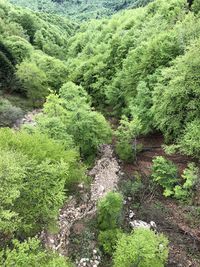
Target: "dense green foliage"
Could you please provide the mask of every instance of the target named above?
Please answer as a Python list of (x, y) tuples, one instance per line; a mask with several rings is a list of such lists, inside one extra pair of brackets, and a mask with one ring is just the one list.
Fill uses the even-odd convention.
[(64, 142), (71, 139), (76, 146), (79, 147), (80, 155), (85, 159), (93, 158), (97, 150), (98, 146), (104, 143), (107, 143), (111, 141), (111, 135), (112, 131), (109, 125), (106, 121), (102, 114), (93, 110), (90, 105), (90, 99), (85, 90), (80, 86), (75, 85), (71, 81), (63, 85), (58, 95), (54, 94), (50, 94), (47, 99), (47, 101), (44, 105), (44, 112), (38, 119), (38, 126), (41, 131), (48, 134), (55, 139)]
[(71, 267), (71, 264), (66, 261), (68, 260), (63, 257), (59, 257), (57, 254), (49, 253), (48, 253), (42, 249), (40, 243), (37, 239), (33, 238), (34, 239), (29, 239), (29, 240), (22, 243), (16, 240), (13, 241), (13, 249), (11, 250), (8, 248), (1, 252), (0, 259), (1, 266), (8, 266), (25, 267), (30, 266), (51, 267), (55, 266), (64, 267)]
[[(70, 194), (77, 190), (77, 184), (86, 182), (86, 169), (84, 163), (92, 165), (100, 145), (112, 142), (112, 131), (110, 125), (102, 114), (115, 116), (119, 122), (114, 133), (115, 150), (121, 160), (130, 162), (134, 160), (138, 150), (137, 137), (158, 131), (162, 133), (168, 146), (166, 150), (175, 150), (184, 154), (198, 158), (200, 154), (200, 81), (199, 77), (200, 61), (200, 0), (194, 0), (190, 7), (187, 0), (136, 0), (119, 0), (39, 1), (12, 0), (13, 5), (5, 0), (0, 1), (0, 127), (10, 127), (25, 114), (14, 100), (20, 97), (32, 108), (41, 107), (42, 111), (36, 118), (36, 124), (26, 126), (18, 131), (6, 128), (0, 128), (0, 262), (1, 266), (61, 266), (66, 267), (70, 266), (65, 259), (44, 250), (37, 239), (32, 238), (44, 229), (51, 229), (55, 226), (59, 211)], [(97, 226), (99, 231), (98, 240), (105, 253), (114, 256), (114, 267), (137, 265), (141, 267), (152, 266), (164, 266), (168, 254), (166, 238), (149, 230), (139, 229), (130, 235), (122, 234), (119, 228), (123, 202), (122, 194), (110, 192), (97, 204)], [(187, 202), (195, 195), (199, 178), (199, 169), (191, 162), (180, 177), (176, 165), (162, 157), (153, 159), (152, 180), (164, 189), (164, 194)], [(126, 185), (128, 194), (136, 201), (144, 187), (140, 179)]]
[[(92, 104), (105, 108), (107, 104), (112, 107), (113, 113), (118, 116), (125, 115), (129, 117), (138, 128), (135, 132), (139, 134), (147, 134), (156, 130), (162, 131), (167, 142), (179, 144), (179, 149), (186, 154), (194, 154), (198, 156), (198, 138), (194, 140), (193, 133), (198, 131), (199, 109), (199, 77), (198, 73), (199, 65), (199, 44), (200, 26), (199, 15), (188, 11), (188, 5), (186, 0), (172, 1), (157, 0), (145, 7), (133, 10), (129, 10), (114, 16), (110, 19), (105, 19), (97, 21), (92, 21), (82, 25), (75, 35), (69, 41), (68, 58), (69, 70), (69, 79), (78, 84), (82, 85), (92, 97)], [(130, 139), (126, 138), (118, 143), (118, 152), (123, 159), (130, 159), (135, 153), (131, 154)]]
[(164, 188), (164, 195), (167, 196), (173, 195), (173, 189), (176, 184), (178, 180), (178, 171), (176, 165), (174, 165), (171, 161), (167, 160), (161, 156), (159, 156), (153, 159), (152, 174), (153, 181), (157, 182), (160, 185)]
[(0, 89), (5, 93), (15, 92), (30, 98), (33, 106), (41, 105), (46, 95), (48, 95), (49, 89), (58, 90), (66, 80), (67, 76), (66, 62), (60, 60), (66, 60), (67, 49), (67, 45), (69, 37), (74, 32), (76, 25), (68, 20), (58, 16), (34, 13), (28, 10), (14, 7), (3, 0), (1, 0), (0, 3), (0, 73)]
[[(79, 28), (68, 20), (52, 15), (48, 15), (12, 7), (1, 0), (1, 18), (2, 22), (1, 31), (4, 37), (1, 41), (1, 58), (4, 66), (1, 72), (2, 82), (1, 87), (7, 92), (13, 91), (18, 92), (30, 98), (33, 105), (40, 106), (51, 88), (58, 92), (64, 83), (70, 80), (84, 88), (92, 98), (92, 104), (101, 109), (107, 105), (111, 106), (114, 113), (119, 116), (124, 115), (128, 116), (130, 124), (135, 125), (135, 130), (132, 135), (129, 128), (126, 136), (131, 136), (118, 139), (117, 152), (122, 159), (129, 160), (134, 157), (131, 146), (131, 137), (136, 137), (135, 135), (144, 134), (157, 130), (162, 131), (168, 143), (177, 143), (179, 150), (186, 154), (198, 156), (199, 141), (193, 138), (195, 132), (199, 131), (198, 123), (199, 119), (199, 80), (198, 76), (199, 60), (200, 25), (198, 11), (198, 0), (194, 1), (190, 11), (186, 0), (171, 1), (157, 0), (143, 8), (131, 9), (115, 15), (110, 19), (92, 20), (82, 24)], [(63, 1), (58, 3), (46, 2), (36, 3), (55, 9), (72, 3)], [(107, 1), (97, 2), (92, 5), (115, 6), (119, 1), (111, 4)], [(75, 6), (88, 6), (84, 2), (77, 3), (73, 2)], [(35, 5), (34, 10), (47, 10)], [(31, 1), (29, 5), (35, 4)]]
[(0, 127), (12, 126), (15, 122), (23, 117), (24, 113), (21, 108), (14, 106), (7, 100), (2, 98), (0, 98)]
[(10, 0), (10, 2), (20, 6), (27, 7), (33, 10), (42, 12), (46, 12), (54, 14), (56, 13), (76, 19), (83, 20), (99, 18), (112, 15), (112, 14), (124, 9), (129, 8), (134, 8), (145, 5), (153, 0), (43, 0), (38, 1), (32, 0), (28, 1), (24, 0)]
[(133, 138), (136, 138), (140, 131), (141, 125), (139, 120), (133, 120), (129, 122), (126, 116), (122, 116), (122, 119), (120, 120), (120, 124), (115, 134), (117, 138), (116, 149), (116, 151), (120, 158), (121, 159), (125, 161), (132, 161), (136, 156), (137, 148), (136, 144), (133, 144)]
[(118, 240), (122, 234), (122, 230), (119, 228), (121, 215), (122, 215), (123, 199), (122, 195), (120, 193), (112, 192), (108, 192), (105, 197), (98, 202), (97, 211), (97, 218), (98, 228), (100, 231), (98, 236), (98, 240), (100, 245), (103, 249), (104, 253), (111, 255), (112, 255), (115, 250), (116, 244)]
[(114, 266), (117, 267), (132, 267), (130, 266), (147, 267), (151, 266), (158, 267), (164, 267), (167, 260), (168, 254), (168, 248), (167, 250), (168, 241), (163, 235), (157, 234), (152, 231), (148, 229), (138, 228), (130, 235), (123, 235), (119, 240), (117, 244), (117, 248), (114, 254)]
[[(19, 222), (14, 234), (27, 236), (34, 235), (45, 226), (54, 225), (59, 209), (62, 205), (66, 197), (65, 193), (66, 189), (69, 190), (72, 185), (79, 182), (84, 178), (84, 174), (82, 173), (78, 163), (76, 162), (78, 158), (77, 152), (71, 149), (65, 150), (62, 144), (57, 143), (45, 135), (39, 133), (29, 134), (24, 131), (15, 133), (11, 130), (7, 129), (1, 129), (0, 134), (0, 146), (2, 151), (1, 156), (1, 184), (2, 192), (1, 199), (2, 211), (6, 220), (13, 218)], [(10, 229), (5, 229), (3, 220), (3, 225), (1, 229), (5, 235), (13, 232), (13, 223)], [(13, 192), (9, 189), (13, 187)], [(9, 194), (5, 191), (9, 190)]]
[(101, 230), (98, 236), (99, 245), (103, 247), (103, 251), (107, 254), (108, 254), (112, 256), (115, 250), (118, 239), (121, 237), (122, 233), (122, 231), (120, 229), (117, 228), (108, 230), (102, 231)]
[(192, 200), (196, 193), (195, 190), (195, 186), (197, 185), (199, 178), (199, 168), (193, 163), (189, 163), (187, 167), (183, 170), (183, 174), (179, 178), (178, 171), (176, 165), (172, 162), (166, 159), (161, 156), (159, 156), (153, 159), (152, 174), (153, 181), (160, 185), (164, 190), (164, 196), (173, 196), (178, 199), (185, 200), (183, 201), (188, 201)]
[(103, 230), (114, 229), (118, 226), (120, 216), (122, 211), (123, 199), (121, 194), (119, 193), (109, 192), (104, 198), (99, 201), (97, 209), (97, 213), (99, 229)]

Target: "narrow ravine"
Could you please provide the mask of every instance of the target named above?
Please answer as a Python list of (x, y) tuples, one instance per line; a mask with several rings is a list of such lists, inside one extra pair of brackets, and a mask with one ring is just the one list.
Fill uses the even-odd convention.
[[(92, 181), (89, 189), (82, 184), (79, 185), (77, 189), (78, 195), (70, 196), (59, 212), (58, 223), (58, 229), (55, 234), (46, 229), (40, 234), (40, 238), (46, 248), (55, 251), (64, 256), (71, 256), (71, 250), (73, 250), (72, 241), (74, 231), (78, 231), (94, 218), (96, 214), (98, 201), (110, 191), (121, 191), (119, 182), (123, 180), (134, 180), (134, 173), (137, 172), (144, 178), (148, 180), (151, 172), (152, 159), (156, 156), (165, 156), (174, 162), (178, 166), (180, 173), (191, 159), (185, 156), (176, 154), (171, 156), (167, 156), (162, 148), (163, 140), (162, 136), (154, 134), (149, 136), (138, 139), (138, 143), (143, 145), (143, 149), (137, 156), (136, 161), (128, 164), (117, 159), (114, 153), (114, 145), (105, 144), (100, 147), (97, 159), (93, 168), (88, 173)], [(124, 203), (124, 208), (125, 212), (124, 216), (125, 224), (130, 228), (134, 228), (140, 226), (152, 228), (151, 223), (155, 222), (156, 230), (167, 235), (170, 241), (170, 254), (169, 261), (167, 266), (172, 267), (178, 266), (183, 267), (199, 267), (200, 261), (193, 259), (188, 251), (199, 254), (200, 236), (199, 227), (192, 228), (184, 217), (187, 212), (177, 202), (172, 199), (166, 199), (159, 195), (148, 196), (148, 193), (140, 204), (140, 209), (133, 208), (134, 200), (131, 196), (125, 196)], [(91, 257), (83, 257), (77, 256), (75, 259), (77, 267), (92, 267), (103, 266), (101, 257), (98, 253), (97, 242), (94, 243)], [(13, 128), (19, 130), (24, 124), (35, 125), (35, 116), (42, 110), (34, 110), (31, 112), (27, 113), (23, 119), (17, 122)], [(161, 205), (162, 211), (156, 208), (157, 204)]]
[[(59, 229), (58, 233), (54, 234), (47, 231), (44, 231), (41, 236), (43, 242), (47, 248), (56, 251), (61, 255), (68, 256), (69, 242), (69, 238), (72, 228), (75, 223), (88, 217), (92, 217), (96, 214), (96, 210), (97, 202), (104, 196), (109, 192), (117, 189), (120, 167), (114, 155), (112, 145), (102, 145), (100, 149), (100, 155), (96, 162), (94, 167), (89, 173), (93, 180), (89, 194), (85, 194), (81, 184), (80, 187), (80, 194), (82, 191), (83, 197), (80, 204), (75, 197), (70, 197), (66, 202), (64, 206), (60, 211), (58, 222)], [(97, 266), (100, 262), (95, 259), (94, 260), (83, 264), (83, 266)], [(82, 266), (83, 259), (76, 265)]]

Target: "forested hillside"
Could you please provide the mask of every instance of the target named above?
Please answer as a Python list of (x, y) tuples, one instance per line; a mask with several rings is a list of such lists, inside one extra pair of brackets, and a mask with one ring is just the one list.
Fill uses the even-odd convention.
[(11, 267), (54, 267), (83, 267), (129, 267), (200, 266), (200, 197), (199, 157), (200, 153), (200, 1), (173, 0), (137, 1), (44, 1), (0, 0), (0, 206), (0, 266)]
[(71, 18), (80, 20), (95, 19), (109, 16), (121, 10), (129, 8), (135, 8), (141, 6), (143, 6), (152, 1), (153, 0), (33, 0), (29, 1), (21, 0), (11, 0), (11, 3), (21, 6), (29, 8), (35, 11), (46, 12), (54, 14), (57, 13)]

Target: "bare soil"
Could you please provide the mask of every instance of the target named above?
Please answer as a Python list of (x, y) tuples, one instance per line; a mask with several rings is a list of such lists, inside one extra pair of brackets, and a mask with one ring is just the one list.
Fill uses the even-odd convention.
[[(190, 220), (186, 219), (190, 216), (190, 211), (193, 207), (168, 198), (163, 197), (161, 189), (157, 189), (156, 192), (151, 194), (143, 199), (143, 203), (141, 203), (140, 207), (134, 210), (136, 218), (148, 222), (152, 220), (156, 222), (159, 232), (162, 232), (167, 235), (170, 241), (170, 253), (167, 267), (200, 267), (200, 219), (198, 222), (198, 217), (195, 226), (193, 223), (194, 220), (191, 216)], [(142, 137), (137, 140), (137, 143), (143, 145), (143, 149), (137, 156), (136, 161), (128, 164), (122, 163), (122, 170), (126, 175), (127, 179), (134, 179), (134, 173), (137, 172), (141, 174), (144, 180), (148, 180), (151, 173), (152, 159), (156, 156), (163, 156), (174, 162), (177, 166), (181, 174), (188, 163), (195, 160), (189, 157), (178, 154), (175, 154), (170, 156), (166, 155), (162, 147), (164, 141), (161, 134), (154, 134), (146, 137)], [(133, 203), (128, 203), (126, 210), (132, 209)], [(200, 196), (200, 191), (196, 193)]]

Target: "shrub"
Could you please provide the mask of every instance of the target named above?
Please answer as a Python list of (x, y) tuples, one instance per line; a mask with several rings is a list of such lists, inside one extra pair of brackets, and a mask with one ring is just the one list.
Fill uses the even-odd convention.
[(169, 196), (173, 195), (174, 191), (173, 190), (174, 186), (177, 184), (178, 180), (178, 174), (177, 167), (170, 161), (166, 159), (161, 156), (159, 156), (153, 159), (152, 174), (153, 181), (154, 181), (164, 188), (164, 196)]
[[(66, 198), (66, 190), (69, 190), (71, 187), (82, 179), (84, 175), (84, 168), (81, 168), (80, 163), (77, 163), (77, 153), (73, 150), (65, 150), (62, 144), (60, 144), (50, 139), (45, 135), (39, 133), (29, 134), (24, 131), (13, 132), (11, 129), (0, 129), (0, 149), (11, 150), (16, 153), (22, 153), (26, 159), (20, 165), (22, 170), (25, 169), (25, 176), (22, 182), (22, 186), (21, 190), (18, 190), (18, 197), (12, 204), (12, 211), (18, 214), (21, 220), (21, 222), (16, 231), (16, 233), (26, 237), (28, 235), (32, 236), (43, 228), (55, 223), (58, 213)], [(2, 174), (6, 171), (9, 175), (9, 179), (13, 179), (16, 175), (14, 172), (13, 177), (5, 168), (5, 163), (2, 167)], [(10, 181), (8, 188), (15, 188), (15, 182)], [(10, 161), (15, 159), (10, 158)]]
[(99, 201), (97, 208), (97, 215), (98, 225), (101, 230), (105, 230), (112, 229), (116, 228), (118, 224), (122, 209), (123, 201), (122, 195), (119, 193), (109, 192), (104, 198)]
[(182, 177), (184, 181), (183, 185), (182, 186), (178, 185), (174, 187), (175, 197), (178, 199), (187, 200), (187, 199), (192, 197), (195, 184), (196, 184), (199, 177), (199, 170), (194, 163), (189, 163), (187, 168), (183, 171)]
[(161, 234), (157, 234), (151, 230), (142, 228), (138, 228), (130, 235), (124, 234), (119, 240), (117, 244), (116, 250), (114, 254), (114, 267), (129, 267), (133, 266), (144, 267), (151, 267), (149, 266), (158, 267), (164, 267), (167, 260), (168, 254), (168, 239)]
[(133, 143), (133, 139), (139, 134), (141, 127), (140, 121), (136, 119), (129, 121), (127, 117), (123, 116), (120, 122), (120, 125), (115, 133), (115, 134), (117, 138), (116, 148), (116, 152), (120, 158), (120, 159), (128, 162), (134, 159), (135, 155), (136, 156), (137, 149), (136, 145), (135, 148), (132, 143)]
[(98, 234), (98, 239), (99, 243), (103, 248), (103, 249), (106, 254), (113, 255), (114, 251), (115, 251), (116, 245), (118, 240), (122, 234), (122, 231), (120, 229), (116, 228), (117, 229), (113, 229), (104, 231), (100, 231), (99, 236)]
[(8, 126), (9, 127), (13, 126), (13, 125), (17, 120), (22, 118), (24, 114), (21, 108), (13, 106), (8, 100), (0, 98), (0, 127), (4, 127)]
[(25, 59), (17, 68), (16, 75), (22, 85), (25, 94), (31, 101), (32, 99), (33, 106), (40, 106), (43, 101), (48, 94), (48, 90), (47, 79), (45, 72), (37, 66), (34, 62), (30, 62), (30, 60)]
[(18, 229), (20, 222), (20, 218), (14, 207), (16, 200), (20, 197), (20, 193), (24, 188), (24, 180), (26, 176), (26, 171), (23, 165), (24, 160), (26, 163), (27, 159), (23, 154), (17, 152), (5, 150), (1, 149), (0, 158), (0, 216), (0, 230), (1, 234), (9, 236)]
[(145, 187), (144, 184), (143, 184), (140, 176), (135, 174), (133, 182), (132, 180), (124, 181), (123, 182), (121, 186), (123, 193), (125, 196), (129, 196), (131, 197), (136, 201), (140, 200), (142, 195), (143, 195), (144, 187)]
[(200, 155), (200, 119), (195, 119), (195, 120), (187, 124), (185, 129), (184, 131), (184, 135), (179, 138), (180, 151), (185, 154), (187, 155), (194, 156), (198, 158)]
[[(45, 120), (42, 120), (42, 115), (39, 122), (39, 127), (47, 130), (49, 126), (49, 133), (51, 130), (51, 124), (49, 124), (50, 121), (54, 123), (53, 127), (54, 133), (54, 137), (61, 139), (62, 143), (64, 141), (63, 137), (67, 135), (72, 137), (75, 145), (79, 148), (80, 154), (84, 159), (94, 158), (96, 152), (98, 148), (101, 144), (107, 143), (111, 141), (112, 133), (111, 127), (102, 114), (93, 110), (90, 106), (89, 101), (87, 94), (82, 87), (76, 85), (70, 82), (63, 85), (60, 91), (60, 97), (55, 94), (50, 94), (47, 99), (47, 101), (44, 106), (44, 112)], [(55, 122), (57, 125), (56, 127)]]
[(11, 51), (16, 63), (18, 64), (22, 62), (25, 58), (30, 56), (31, 52), (33, 51), (33, 47), (31, 46), (29, 42), (22, 38), (18, 36), (10, 36), (6, 39), (5, 43), (10, 51)]
[(57, 266), (62, 267), (70, 267), (72, 266), (68, 261), (67, 259), (61, 256), (59, 256), (55, 253), (48, 252), (43, 249), (40, 243), (40, 241), (35, 238), (30, 239), (26, 240), (25, 241), (21, 243), (17, 240), (13, 240), (13, 249), (8, 248), (1, 252), (0, 253), (0, 260), (1, 266), (6, 266), (25, 267), (30, 266), (51, 267)]

